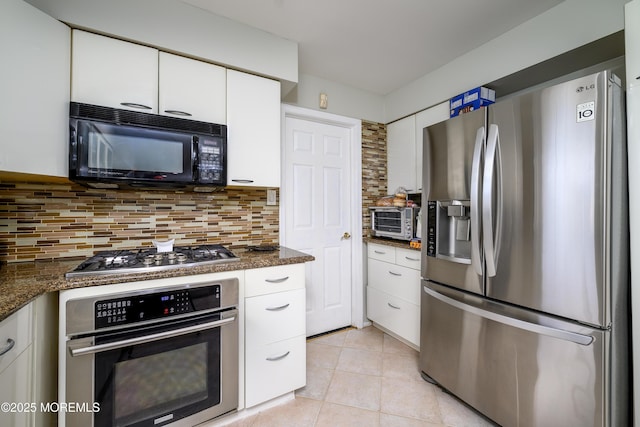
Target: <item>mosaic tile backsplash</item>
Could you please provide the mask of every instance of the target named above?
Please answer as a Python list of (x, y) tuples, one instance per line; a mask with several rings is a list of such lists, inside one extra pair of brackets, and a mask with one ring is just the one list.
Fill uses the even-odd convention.
[(175, 239), (175, 245), (189, 245), (205, 243), (220, 243), (236, 248), (262, 244), (277, 244), (279, 229), (279, 206), (266, 206), (266, 189), (229, 189), (214, 193), (182, 193), (158, 191), (134, 191), (92, 190), (76, 184), (46, 184), (0, 183), (0, 261), (10, 262), (90, 255), (99, 250), (151, 246), (153, 240)]
[[(16, 262), (65, 257), (87, 257), (100, 250), (151, 246), (153, 240), (175, 239), (175, 245), (190, 245), (206, 243), (221, 243), (233, 249), (262, 244), (277, 244), (279, 240), (279, 206), (266, 206), (266, 189), (228, 189), (214, 193), (182, 193), (158, 191), (93, 190), (73, 183), (55, 184), (0, 182), (0, 262)], [(362, 121), (363, 213), (363, 236), (367, 233), (369, 226), (369, 206), (374, 205), (376, 199), (386, 194), (386, 128), (384, 124)]]

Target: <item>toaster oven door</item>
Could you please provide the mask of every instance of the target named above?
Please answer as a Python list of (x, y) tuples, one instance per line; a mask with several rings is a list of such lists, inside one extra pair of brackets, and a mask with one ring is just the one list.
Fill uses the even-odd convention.
[(403, 240), (411, 240), (414, 236), (413, 234), (415, 225), (411, 216), (411, 209), (396, 208), (390, 207), (388, 208), (377, 208), (371, 209), (371, 219), (372, 235), (379, 237), (385, 237)]

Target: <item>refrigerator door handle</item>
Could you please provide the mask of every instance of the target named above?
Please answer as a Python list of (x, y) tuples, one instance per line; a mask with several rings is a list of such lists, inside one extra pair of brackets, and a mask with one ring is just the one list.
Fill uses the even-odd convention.
[[(499, 129), (497, 125), (490, 124), (487, 138), (487, 150), (484, 168), (482, 200), (483, 245), (485, 253), (487, 276), (492, 277), (496, 276), (501, 224), (500, 223), (501, 218), (498, 214), (496, 225), (494, 230), (494, 196), (497, 197), (496, 202), (498, 212), (502, 212), (502, 178), (500, 174), (501, 166), (499, 136)], [(496, 188), (496, 194), (493, 194), (494, 185)], [(495, 184), (493, 178), (498, 175)]]
[(466, 312), (500, 323), (520, 329), (532, 332), (537, 334), (544, 335), (563, 340), (572, 342), (580, 345), (587, 346), (593, 343), (594, 337), (589, 335), (585, 335), (560, 329), (553, 328), (525, 321), (466, 304), (442, 294), (423, 285), (423, 291), (432, 297), (444, 303)]
[(476, 273), (481, 276), (483, 271), (481, 252), (481, 247), (482, 243), (480, 230), (481, 218), (480, 220), (481, 212), (480, 206), (481, 200), (481, 189), (482, 181), (481, 172), (483, 157), (483, 152), (485, 141), (485, 127), (483, 126), (477, 131), (472, 162), (471, 183), (470, 206), (471, 234), (471, 263)]

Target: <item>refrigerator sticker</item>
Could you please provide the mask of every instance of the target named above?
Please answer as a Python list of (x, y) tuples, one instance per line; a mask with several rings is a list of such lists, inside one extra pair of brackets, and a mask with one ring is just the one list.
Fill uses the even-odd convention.
[(594, 120), (595, 112), (595, 101), (589, 102), (577, 105), (577, 122), (582, 122), (592, 120)]

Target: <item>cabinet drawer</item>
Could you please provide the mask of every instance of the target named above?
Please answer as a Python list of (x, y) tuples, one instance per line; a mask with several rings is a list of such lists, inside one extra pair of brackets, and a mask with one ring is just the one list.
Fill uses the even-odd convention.
[(409, 268), (420, 271), (421, 252), (416, 250), (396, 248), (396, 254), (395, 263)]
[(291, 265), (278, 266), (255, 269), (250, 269), (245, 271), (245, 296), (248, 297), (292, 290), (295, 289), (301, 289), (305, 287), (305, 269), (304, 264), (293, 264)]
[(419, 305), (408, 302), (371, 287), (367, 287), (367, 316), (369, 319), (415, 345), (419, 347), (420, 327), (420, 312)]
[(417, 303), (420, 299), (420, 272), (416, 270), (406, 267), (375, 260), (369, 260), (368, 270), (369, 286), (379, 290), (414, 303)]
[(246, 318), (245, 329), (246, 347), (248, 351), (266, 344), (305, 334), (305, 310), (306, 306), (305, 289), (292, 290), (294, 291), (282, 292), (245, 299), (245, 308)]
[(370, 259), (374, 259), (391, 263), (395, 263), (395, 248), (393, 247), (382, 245), (368, 243), (368, 256)]
[(306, 342), (305, 335), (293, 338), (261, 347), (246, 353), (246, 406), (250, 407), (305, 386), (306, 382)]
[(12, 362), (31, 344), (32, 338), (32, 328), (31, 324), (32, 314), (32, 304), (29, 304), (10, 316), (0, 323), (0, 352), (11, 347), (9, 351), (0, 356), (0, 373)]

